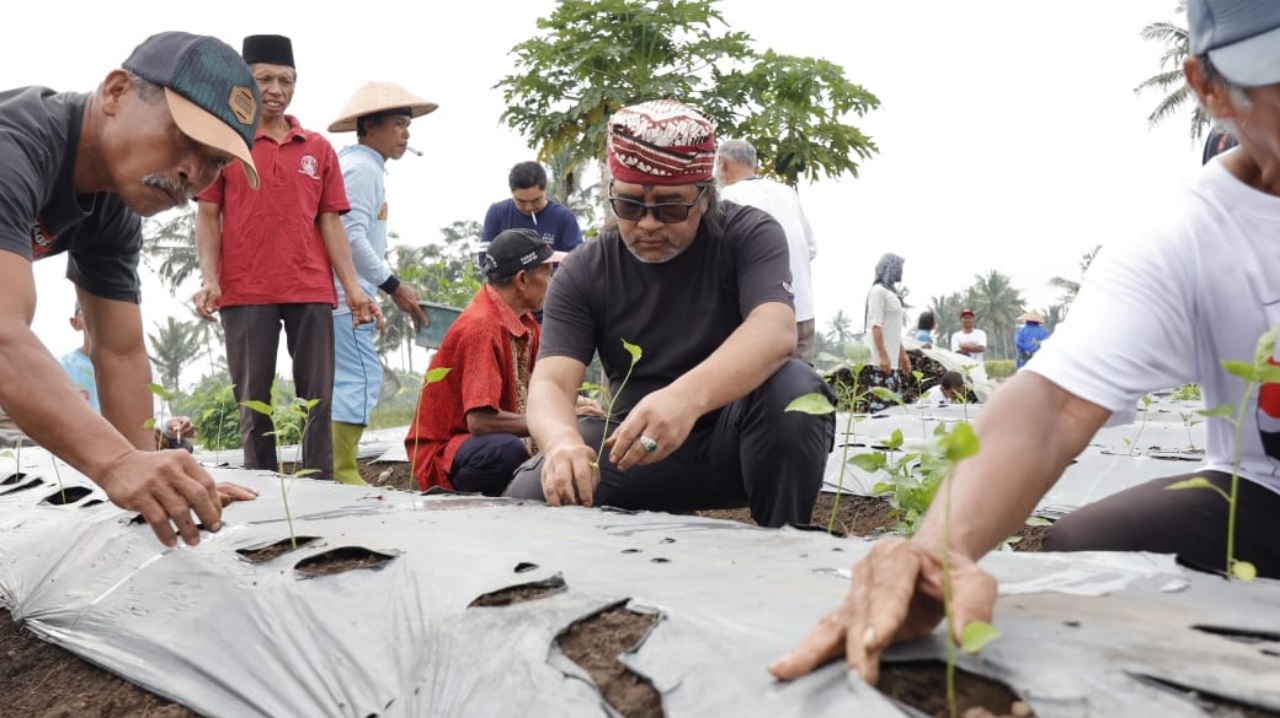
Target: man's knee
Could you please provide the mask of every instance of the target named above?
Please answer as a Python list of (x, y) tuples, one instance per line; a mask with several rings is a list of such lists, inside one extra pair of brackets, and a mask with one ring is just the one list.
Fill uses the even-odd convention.
[(788, 411), (787, 407), (796, 399), (804, 395), (817, 393), (825, 397), (834, 406), (836, 402), (835, 394), (813, 367), (796, 359), (790, 359), (758, 389), (761, 408), (766, 415), (773, 419), (778, 430), (791, 434), (810, 431), (816, 426), (833, 436), (835, 417), (834, 413), (816, 415), (797, 411)]

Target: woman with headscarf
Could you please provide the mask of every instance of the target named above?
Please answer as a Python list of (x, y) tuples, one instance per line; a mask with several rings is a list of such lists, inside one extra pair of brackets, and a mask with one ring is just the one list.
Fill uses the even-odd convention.
[[(871, 361), (864, 372), (868, 385), (865, 389), (880, 386), (900, 394), (904, 377), (911, 374), (912, 368), (902, 341), (904, 321), (904, 307), (899, 291), (895, 287), (902, 279), (904, 259), (895, 254), (887, 253), (876, 264), (874, 284), (868, 294), (866, 310), (866, 326), (870, 334)], [(871, 411), (878, 411), (888, 407), (893, 402), (868, 394), (868, 406)]]

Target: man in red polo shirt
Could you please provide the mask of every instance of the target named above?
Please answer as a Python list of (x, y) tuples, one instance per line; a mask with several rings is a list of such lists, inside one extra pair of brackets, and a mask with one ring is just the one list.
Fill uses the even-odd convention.
[[(252, 153), (261, 178), (261, 190), (252, 192), (240, 165), (228, 167), (217, 181), (200, 195), (196, 221), (196, 246), (204, 286), (193, 298), (198, 312), (209, 321), (219, 311), (225, 333), (228, 364), (237, 402), (256, 401), (270, 404), (281, 323), (285, 330), (297, 397), (316, 400), (302, 444), (302, 465), (320, 479), (333, 479), (331, 404), (334, 375), (333, 308), (337, 305), (333, 274), (338, 275), (357, 324), (381, 320), (377, 304), (360, 288), (339, 214), (349, 209), (336, 152), (324, 137), (301, 127), (296, 118), (285, 114), (294, 93), (296, 73), (290, 39), (280, 36), (258, 34), (244, 39), (242, 54), (261, 90), (263, 110)], [(245, 468), (275, 470), (278, 462), (271, 418), (242, 406), (240, 413)]]
[[(431, 369), (448, 368), (448, 373), (438, 382), (424, 384), (415, 417), (405, 441), (414, 476), (424, 490), (435, 487), (500, 496), (516, 469), (533, 451), (525, 416), (528, 383), (538, 349), (540, 330), (533, 313), (541, 309), (551, 276), (551, 263), (558, 262), (565, 254), (554, 251), (535, 230), (522, 228), (503, 231), (490, 243), (485, 260), (486, 283), (449, 329), (431, 363)], [(579, 413), (600, 413), (594, 402), (579, 401)]]

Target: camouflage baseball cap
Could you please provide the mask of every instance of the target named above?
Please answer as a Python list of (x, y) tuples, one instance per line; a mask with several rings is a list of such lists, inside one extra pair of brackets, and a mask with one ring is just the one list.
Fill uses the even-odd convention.
[(123, 65), (125, 69), (150, 82), (164, 87), (167, 103), (175, 123), (181, 131), (195, 141), (231, 154), (242, 162), (251, 187), (259, 187), (259, 178), (251, 153), (261, 109), (260, 95), (249, 67), (232, 47), (214, 37), (178, 32), (165, 32), (151, 36), (137, 47)]

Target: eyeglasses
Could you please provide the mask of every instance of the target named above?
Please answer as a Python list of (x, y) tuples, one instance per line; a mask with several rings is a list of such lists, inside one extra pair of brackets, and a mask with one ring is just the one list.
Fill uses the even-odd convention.
[(700, 203), (708, 188), (704, 185), (695, 199), (688, 203), (674, 202), (647, 204), (640, 201), (612, 196), (608, 198), (615, 214), (619, 219), (630, 221), (641, 221), (647, 213), (652, 212), (656, 220), (664, 224), (681, 222), (686, 220), (692, 207)]

